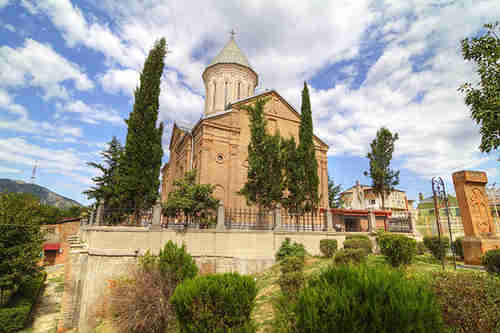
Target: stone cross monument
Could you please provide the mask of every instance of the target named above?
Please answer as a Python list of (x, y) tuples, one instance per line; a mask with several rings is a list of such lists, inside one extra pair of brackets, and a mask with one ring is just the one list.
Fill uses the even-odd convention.
[(487, 181), (487, 176), (485, 172), (475, 171), (459, 171), (452, 174), (456, 194), (462, 218), (465, 236), (463, 240), (464, 257), (466, 264), (479, 265), (482, 257), (486, 251), (500, 248), (500, 237), (498, 237), (489, 207), (488, 200), (485, 189)]

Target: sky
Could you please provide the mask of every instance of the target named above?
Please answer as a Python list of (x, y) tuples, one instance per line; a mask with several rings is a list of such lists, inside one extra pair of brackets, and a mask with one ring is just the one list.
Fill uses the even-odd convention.
[(161, 87), (159, 119), (166, 124), (163, 140), (164, 162), (168, 161), (168, 143), (174, 121), (189, 123), (197, 121), (203, 113), (204, 89), (201, 75), (204, 69), (228, 41), (232, 28), (237, 32), (236, 41), (259, 76), (259, 89), (276, 89), (295, 109), (300, 109), (300, 94), (304, 80), (309, 84), (315, 133), (329, 145), (328, 158), (328, 174), (346, 190), (358, 180), (365, 185), (372, 182), (362, 173), (370, 167), (366, 155), (378, 129), (383, 126), (399, 134), (391, 167), (400, 170), (400, 189), (405, 190), (409, 199), (416, 199), (419, 192), (431, 195), (431, 177), (440, 176), (446, 180), (449, 192), (454, 193), (451, 177), (452, 172), (466, 169), (486, 171), (490, 182), (500, 184), (498, 151), (488, 154), (479, 152), (480, 135), (461, 94), (456, 89), (465, 82), (478, 83), (474, 64), (464, 61), (460, 52), (460, 39), (482, 34), (482, 25), (500, 19), (500, 7), (497, 1), (397, 0), (282, 1), (94, 0), (0, 0), (0, 177), (29, 181), (34, 163), (38, 161), (35, 183), (85, 204), (90, 203), (81, 192), (90, 187), (97, 171), (85, 164), (90, 161), (100, 162), (100, 153), (114, 135), (124, 143), (127, 129), (124, 121), (134, 106), (133, 93), (148, 52), (158, 38), (165, 37), (169, 47)]

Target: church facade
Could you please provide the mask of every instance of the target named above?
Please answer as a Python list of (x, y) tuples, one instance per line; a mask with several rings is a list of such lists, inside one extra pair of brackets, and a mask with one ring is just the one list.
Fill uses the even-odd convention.
[[(162, 201), (166, 201), (176, 179), (182, 178), (185, 172), (193, 169), (197, 169), (197, 182), (215, 185), (214, 195), (227, 207), (236, 208), (247, 208), (245, 198), (237, 193), (243, 186), (247, 179), (248, 163), (248, 145), (250, 141), (250, 116), (243, 106), (253, 104), (259, 98), (268, 98), (264, 108), (268, 131), (272, 134), (278, 130), (284, 138), (293, 136), (298, 143), (300, 115), (276, 90), (268, 90), (258, 93), (254, 93), (258, 83), (258, 74), (253, 70), (248, 61), (232, 37), (220, 52), (204, 71), (202, 75), (206, 91), (203, 117), (193, 126), (184, 126), (174, 123), (169, 147), (170, 151), (169, 162), (164, 165), (161, 171), (162, 178), (161, 195)], [(316, 157), (318, 164), (320, 208), (328, 208), (328, 178), (327, 157), (328, 145), (315, 136), (314, 138)]]

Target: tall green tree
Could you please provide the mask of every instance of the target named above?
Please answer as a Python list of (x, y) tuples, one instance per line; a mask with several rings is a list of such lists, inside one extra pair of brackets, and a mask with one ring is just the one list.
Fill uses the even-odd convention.
[(497, 149), (500, 145), (500, 36), (500, 22), (484, 25), (485, 33), (478, 37), (466, 38), (461, 41), (462, 54), (465, 60), (472, 61), (476, 64), (476, 71), (481, 81), (476, 86), (468, 82), (462, 85), (459, 89), (465, 96), (465, 104), (470, 108), (472, 119), (480, 126), (481, 142), (479, 148), (482, 152), (490, 152)]
[(135, 214), (139, 215), (142, 210), (152, 207), (158, 198), (159, 178), (163, 152), (162, 145), (163, 123), (157, 127), (159, 108), (159, 100), (161, 79), (164, 67), (164, 60), (166, 52), (166, 43), (164, 37), (157, 42), (149, 53), (140, 76), (140, 83), (134, 94), (135, 99), (134, 108), (126, 122), (128, 126), (124, 155), (121, 162), (120, 170), (121, 198), (123, 203), (134, 209)]
[(340, 195), (342, 188), (341, 184), (337, 184), (336, 186), (334, 180), (329, 177), (328, 178), (328, 191), (329, 207), (332, 208), (341, 208), (343, 203)]
[(382, 209), (385, 209), (385, 197), (389, 195), (394, 188), (399, 184), (399, 171), (391, 170), (390, 164), (394, 150), (394, 144), (398, 137), (398, 133), (392, 134), (387, 128), (383, 127), (377, 131), (376, 138), (370, 143), (371, 150), (367, 155), (370, 167), (369, 172), (365, 171), (364, 174), (372, 179), (372, 187), (375, 193), (380, 194), (382, 201)]
[(250, 113), (250, 124), (251, 138), (248, 147), (248, 165), (247, 180), (243, 187), (238, 193), (246, 198), (247, 203), (251, 205), (256, 204), (261, 209), (267, 210), (275, 207), (281, 200), (283, 193), (283, 178), (281, 152), (281, 138), (279, 134), (271, 136), (266, 131), (266, 121), (264, 117), (264, 106), (268, 99), (258, 99), (254, 105), (242, 107)]
[(44, 215), (39, 200), (32, 195), (21, 193), (4, 193), (0, 195), (0, 307), (7, 301), (10, 296), (16, 293), (23, 285), (40, 272), (40, 268), (37, 264), (41, 258), (43, 235), (40, 228), (40, 224), (44, 221)]
[(86, 164), (97, 169), (101, 172), (101, 175), (91, 178), (95, 185), (88, 190), (83, 192), (89, 200), (93, 199), (97, 202), (104, 202), (105, 207), (112, 208), (119, 206), (120, 202), (120, 186), (120, 174), (119, 172), (120, 162), (123, 156), (124, 148), (116, 137), (113, 137), (111, 141), (108, 144), (108, 148), (100, 153), (104, 163), (89, 162)]
[(303, 184), (302, 188), (304, 192), (304, 211), (309, 212), (315, 210), (318, 206), (319, 202), (318, 185), (319, 187), (318, 165), (315, 154), (313, 129), (312, 114), (308, 88), (305, 81), (302, 93), (301, 120), (299, 131), (299, 139), (298, 152), (301, 163), (303, 175)]

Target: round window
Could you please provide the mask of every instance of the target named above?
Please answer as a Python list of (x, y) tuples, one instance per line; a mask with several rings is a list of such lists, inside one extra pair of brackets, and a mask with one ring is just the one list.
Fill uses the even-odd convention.
[(224, 160), (224, 155), (222, 153), (218, 153), (216, 157), (216, 161), (219, 163), (222, 163)]

